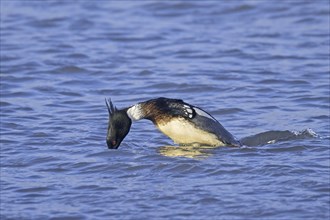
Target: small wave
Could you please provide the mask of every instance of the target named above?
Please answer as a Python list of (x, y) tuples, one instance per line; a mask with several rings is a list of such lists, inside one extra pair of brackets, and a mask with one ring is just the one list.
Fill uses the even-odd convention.
[(66, 66), (54, 69), (53, 72), (58, 73), (82, 73), (87, 72), (87, 70), (83, 68), (72, 65), (68, 65), (70, 66)]
[(301, 131), (287, 131), (289, 130), (281, 131), (270, 131), (264, 132), (254, 135), (243, 138), (240, 140), (243, 145), (248, 146), (259, 146), (263, 145), (276, 143), (278, 142), (303, 139), (316, 138), (320, 136), (315, 132), (311, 129), (309, 128)]

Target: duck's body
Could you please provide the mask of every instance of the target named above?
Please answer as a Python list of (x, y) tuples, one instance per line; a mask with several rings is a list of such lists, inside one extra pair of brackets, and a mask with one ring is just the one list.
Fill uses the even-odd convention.
[[(117, 122), (111, 122), (112, 115), (116, 114), (116, 111), (128, 116), (129, 120), (134, 121), (142, 119), (147, 119), (152, 121), (160, 131), (172, 139), (175, 143), (187, 145), (194, 144), (218, 146), (240, 146), (240, 142), (235, 139), (215, 118), (203, 110), (195, 106), (193, 106), (178, 99), (158, 98), (136, 104), (128, 108), (121, 110), (116, 110), (110, 102), (111, 109), (108, 105), (110, 116), (109, 127), (108, 131), (107, 142), (109, 148), (117, 148), (122, 140), (128, 132), (124, 136), (121, 140), (111, 140), (115, 137), (112, 133), (121, 128), (116, 128), (115, 124), (119, 125), (121, 124), (119, 120), (114, 120)], [(126, 119), (120, 119), (123, 120), (128, 120)], [(124, 126), (116, 126), (120, 127)]]

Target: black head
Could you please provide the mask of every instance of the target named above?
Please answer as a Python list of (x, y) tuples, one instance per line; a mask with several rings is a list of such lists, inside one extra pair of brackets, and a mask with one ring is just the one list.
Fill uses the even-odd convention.
[(117, 149), (121, 143), (122, 141), (128, 133), (130, 129), (132, 122), (130, 118), (128, 116), (126, 110), (118, 110), (112, 103), (110, 99), (107, 101), (106, 99), (106, 103), (108, 110), (109, 114), (109, 118), (107, 136), (106, 140), (108, 148), (111, 149)]

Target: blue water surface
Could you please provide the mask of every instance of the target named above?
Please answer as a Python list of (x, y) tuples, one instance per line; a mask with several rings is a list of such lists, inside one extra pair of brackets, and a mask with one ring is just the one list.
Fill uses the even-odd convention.
[[(17, 1), (2, 0), (0, 4), (1, 14), (1, 101), (1, 155), (0, 160), (1, 192), (0, 219), (320, 219), (328, 219), (330, 215), (330, 171), (329, 52), (330, 30), (329, 0), (304, 1), (300, 0), (204, 1)], [(178, 146), (156, 129), (150, 121), (139, 121), (133, 124), (130, 132), (117, 151), (107, 149), (105, 140), (108, 118), (104, 98), (110, 98), (119, 109), (156, 97), (180, 98), (207, 111), (220, 121), (224, 127), (238, 138), (244, 140), (246, 145), (240, 148), (221, 147), (217, 148)]]

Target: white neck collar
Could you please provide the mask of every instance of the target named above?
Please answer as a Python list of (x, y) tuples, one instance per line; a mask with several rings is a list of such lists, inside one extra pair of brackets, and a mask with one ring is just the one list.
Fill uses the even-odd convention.
[(127, 109), (127, 113), (129, 117), (132, 121), (136, 121), (142, 119), (144, 116), (143, 110), (142, 109), (141, 104), (138, 104), (134, 105)]

